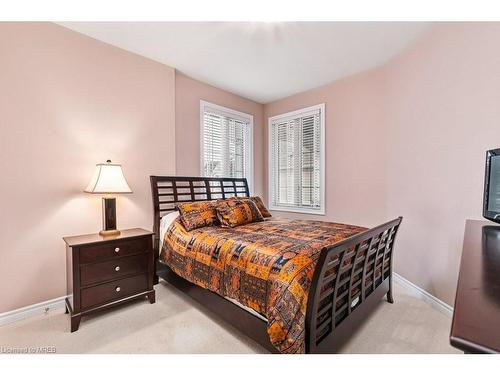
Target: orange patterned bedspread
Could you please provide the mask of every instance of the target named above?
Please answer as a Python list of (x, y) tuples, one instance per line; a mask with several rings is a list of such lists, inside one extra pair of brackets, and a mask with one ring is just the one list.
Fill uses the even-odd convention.
[(305, 318), (308, 294), (314, 271), (321, 249), (365, 230), (361, 227), (326, 222), (269, 218), (262, 222), (253, 223), (233, 228), (226, 228), (215, 226), (201, 228), (187, 232), (177, 218), (169, 228), (165, 236), (160, 257), (175, 273), (193, 283), (227, 297), (235, 299), (244, 305), (253, 309), (268, 319), (268, 333), (272, 344), (282, 353), (303, 353), (305, 349)]

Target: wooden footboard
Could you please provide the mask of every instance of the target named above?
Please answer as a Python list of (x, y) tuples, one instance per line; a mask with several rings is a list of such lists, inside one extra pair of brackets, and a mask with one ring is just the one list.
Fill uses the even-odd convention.
[(323, 249), (314, 276), (309, 295), (306, 318), (306, 352), (311, 353), (328, 353), (337, 352), (346, 340), (373, 309), (383, 295), (387, 294), (388, 301), (392, 303), (392, 259), (394, 242), (402, 217), (398, 218)]

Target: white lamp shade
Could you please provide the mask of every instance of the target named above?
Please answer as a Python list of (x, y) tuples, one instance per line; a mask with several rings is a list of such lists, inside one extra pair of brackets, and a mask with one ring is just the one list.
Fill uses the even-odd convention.
[(132, 192), (125, 178), (120, 164), (114, 164), (109, 161), (106, 163), (97, 164), (94, 174), (89, 184), (85, 190), (85, 192), (98, 194), (117, 193), (132, 193)]

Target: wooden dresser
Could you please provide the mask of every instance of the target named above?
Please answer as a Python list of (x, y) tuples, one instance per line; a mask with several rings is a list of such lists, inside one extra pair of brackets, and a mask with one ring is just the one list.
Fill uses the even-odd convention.
[(153, 232), (141, 229), (128, 229), (115, 236), (103, 237), (98, 234), (64, 237), (66, 244), (66, 264), (67, 286), (66, 312), (71, 314), (71, 332), (77, 331), (82, 316), (138, 298), (147, 296), (151, 304), (155, 302), (155, 292), (153, 288), (154, 264), (153, 241)]
[(490, 222), (484, 221), (468, 220), (466, 223), (463, 248), (450, 339), (451, 345), (467, 353), (500, 353), (500, 226)]

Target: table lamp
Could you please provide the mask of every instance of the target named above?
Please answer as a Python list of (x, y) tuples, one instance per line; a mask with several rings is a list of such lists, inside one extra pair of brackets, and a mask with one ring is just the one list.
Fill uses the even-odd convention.
[(103, 229), (98, 233), (103, 236), (117, 235), (121, 233), (116, 228), (116, 198), (108, 196), (111, 194), (132, 193), (131, 189), (127, 183), (123, 173), (121, 165), (113, 163), (109, 160), (105, 163), (96, 164), (96, 168), (93, 176), (89, 184), (85, 190), (85, 192), (95, 194), (104, 194), (109, 195), (102, 198), (103, 210)]

